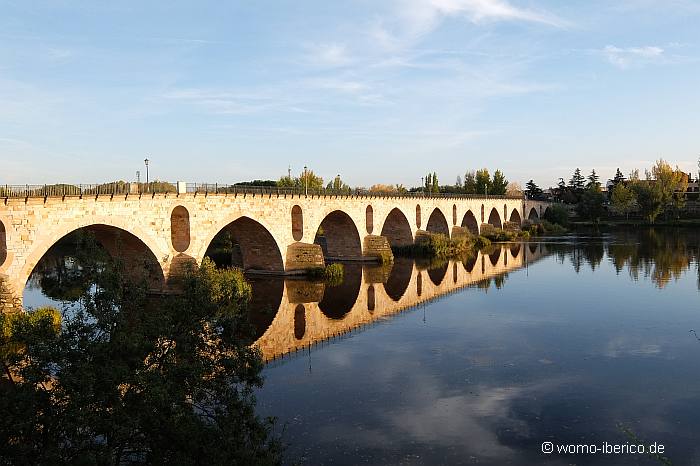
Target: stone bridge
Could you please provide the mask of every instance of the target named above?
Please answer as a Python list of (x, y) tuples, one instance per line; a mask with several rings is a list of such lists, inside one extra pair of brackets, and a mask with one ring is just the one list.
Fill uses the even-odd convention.
[(247, 271), (285, 274), (324, 264), (324, 260), (366, 260), (375, 257), (390, 246), (411, 245), (422, 231), (456, 235), (467, 230), (477, 234), (485, 223), (501, 229), (507, 221), (518, 225), (525, 219), (537, 219), (544, 215), (549, 203), (507, 197), (326, 195), (283, 194), (271, 192), (263, 193), (179, 193), (159, 194), (85, 195), (50, 197), (0, 198), (0, 276), (14, 296), (20, 296), (33, 269), (50, 247), (67, 235), (79, 229), (90, 230), (108, 250), (120, 248), (134, 258), (151, 262), (158, 271), (161, 287), (180, 264), (193, 260), (200, 263), (217, 235), (227, 232), (237, 247), (237, 263)]

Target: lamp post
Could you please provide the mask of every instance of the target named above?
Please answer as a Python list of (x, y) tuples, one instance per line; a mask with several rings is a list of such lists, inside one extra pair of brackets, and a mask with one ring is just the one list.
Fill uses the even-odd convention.
[(146, 169), (146, 187), (148, 191), (149, 183), (149, 160), (147, 157), (144, 161)]
[(423, 195), (425, 192), (425, 186), (424, 177), (421, 177), (421, 191)]
[(307, 170), (307, 166), (304, 166), (304, 180), (305, 192), (305, 196), (308, 196), (308, 179)]

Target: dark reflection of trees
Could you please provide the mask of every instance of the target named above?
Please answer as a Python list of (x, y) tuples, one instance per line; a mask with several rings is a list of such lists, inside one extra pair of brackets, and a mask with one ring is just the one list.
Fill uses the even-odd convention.
[(284, 280), (280, 278), (264, 277), (249, 277), (248, 279), (252, 288), (252, 296), (248, 306), (248, 317), (253, 329), (253, 338), (256, 340), (262, 336), (271, 324), (279, 309), (282, 299), (284, 287)]
[(429, 277), (433, 284), (437, 286), (441, 284), (447, 272), (449, 262), (445, 260), (442, 264), (428, 268), (428, 273)]
[(399, 301), (404, 294), (409, 285), (413, 268), (413, 260), (409, 258), (396, 257), (388, 279), (384, 285), (385, 290), (390, 298), (395, 301)]
[(319, 303), (320, 310), (328, 317), (332, 319), (341, 319), (351, 310), (358, 298), (362, 280), (362, 267), (360, 264), (346, 263), (344, 266), (344, 278), (342, 282), (336, 286), (327, 285), (324, 294), (323, 298)]
[[(587, 241), (574, 244), (550, 244), (549, 247), (561, 263), (568, 259), (577, 274), (585, 264), (593, 270), (599, 267), (606, 253), (611, 264), (619, 275), (625, 268), (632, 279), (637, 280), (641, 277), (648, 278), (660, 288), (665, 287), (670, 281), (679, 279), (694, 263), (699, 264), (698, 248), (700, 244), (700, 232), (689, 229), (651, 229), (633, 230), (617, 230), (606, 244), (600, 241), (592, 242)], [(700, 265), (698, 265), (698, 275), (700, 281)]]
[(679, 230), (651, 229), (647, 229), (639, 231), (629, 231), (621, 232), (616, 240), (608, 246), (608, 256), (618, 272), (626, 267), (630, 276), (636, 281), (641, 276), (650, 278), (659, 288), (665, 287), (670, 281), (679, 279), (685, 271), (689, 269), (693, 261), (698, 261), (698, 246), (700, 242), (700, 235), (697, 231), (688, 229)]

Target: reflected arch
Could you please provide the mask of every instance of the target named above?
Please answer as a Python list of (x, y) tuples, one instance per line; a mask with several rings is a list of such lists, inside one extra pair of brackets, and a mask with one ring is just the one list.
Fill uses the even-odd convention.
[(501, 253), (501, 248), (499, 247), (489, 254), (489, 258), (491, 263), (494, 267), (498, 265)]
[(449, 226), (445, 216), (439, 208), (435, 208), (432, 212), (428, 220), (426, 227), (426, 231), (433, 233), (442, 234), (449, 237)]
[(479, 228), (477, 220), (475, 216), (471, 210), (468, 210), (465, 214), (461, 222), (461, 226), (468, 229), (472, 234), (479, 235)]
[(439, 286), (443, 281), (446, 275), (448, 268), (448, 264), (446, 261), (443, 265), (436, 267), (427, 269), (427, 272), (430, 279), (435, 286)]
[(330, 258), (342, 259), (347, 258), (358, 258), (362, 256), (362, 250), (360, 236), (357, 228), (353, 220), (347, 213), (339, 210), (335, 210), (330, 213), (324, 218), (316, 232), (314, 243), (320, 245), (323, 251), (325, 257)]
[(362, 265), (349, 263), (344, 265), (344, 274), (343, 281), (337, 285), (326, 284), (323, 297), (318, 306), (322, 313), (329, 318), (335, 320), (343, 319), (352, 309), (356, 302), (359, 296), (362, 280)]
[(384, 285), (384, 288), (387, 294), (393, 301), (398, 302), (403, 296), (409, 286), (413, 268), (413, 260), (411, 259), (400, 257), (395, 257), (389, 277)]
[(284, 268), (282, 256), (276, 240), (265, 226), (249, 217), (242, 216), (227, 224), (215, 235), (208, 245), (205, 255), (213, 259), (219, 265), (227, 265), (239, 267), (246, 271), (259, 271), (279, 273), (284, 273)]
[(393, 208), (389, 213), (385, 220), (380, 235), (386, 237), (391, 247), (395, 247), (410, 246), (413, 242), (413, 236), (409, 222), (403, 212), (397, 208)]

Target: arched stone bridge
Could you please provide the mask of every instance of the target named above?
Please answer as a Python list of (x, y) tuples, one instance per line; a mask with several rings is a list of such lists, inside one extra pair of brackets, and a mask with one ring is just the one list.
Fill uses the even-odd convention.
[(325, 259), (358, 260), (370, 258), (391, 246), (409, 245), (423, 231), (455, 235), (467, 229), (476, 233), (487, 223), (501, 229), (505, 222), (521, 223), (523, 219), (535, 219), (543, 216), (549, 203), (502, 197), (413, 197), (276, 194), (215, 194), (181, 193), (177, 194), (156, 194), (5, 198), (0, 205), (0, 274), (15, 296), (20, 296), (33, 269), (50, 247), (63, 237), (79, 229), (90, 229), (107, 249), (120, 248), (134, 258), (145, 259), (157, 265), (162, 284), (180, 263), (193, 260), (200, 262), (217, 234), (227, 231), (238, 246), (238, 262), (245, 270), (282, 274), (322, 265)]

